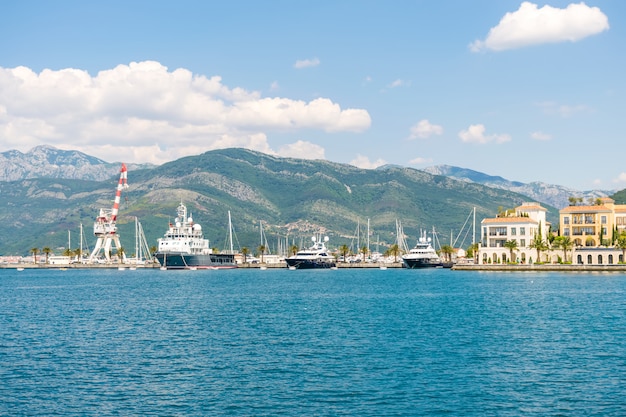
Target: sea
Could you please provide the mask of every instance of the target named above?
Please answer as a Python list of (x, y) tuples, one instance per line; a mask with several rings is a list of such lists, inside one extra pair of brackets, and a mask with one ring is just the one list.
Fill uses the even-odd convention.
[(308, 270), (259, 269), (176, 271), (146, 270), (0, 270), (0, 415), (13, 416), (540, 416), (626, 416), (626, 275), (618, 273), (521, 273), (433, 270), (379, 269)]

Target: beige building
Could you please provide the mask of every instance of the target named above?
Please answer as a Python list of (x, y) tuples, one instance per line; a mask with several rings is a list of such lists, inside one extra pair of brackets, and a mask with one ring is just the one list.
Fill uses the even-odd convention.
[(563, 236), (569, 236), (576, 247), (597, 247), (602, 245), (602, 241), (604, 241), (604, 246), (609, 246), (613, 244), (613, 237), (626, 230), (626, 205), (616, 205), (613, 199), (607, 197), (598, 199), (598, 204), (593, 205), (569, 206), (559, 211), (560, 234)]
[[(536, 202), (526, 202), (512, 210), (502, 213), (494, 218), (483, 219), (481, 223), (481, 237), (478, 260), (479, 264), (516, 262), (525, 263), (531, 263), (536, 262), (537, 253), (535, 249), (529, 247), (537, 234), (541, 233), (542, 238), (547, 241), (550, 225), (546, 220), (546, 209)], [(505, 245), (505, 241), (516, 240), (517, 248), (513, 253), (513, 257), (511, 260), (511, 252)], [(542, 259), (542, 263), (551, 259)]]

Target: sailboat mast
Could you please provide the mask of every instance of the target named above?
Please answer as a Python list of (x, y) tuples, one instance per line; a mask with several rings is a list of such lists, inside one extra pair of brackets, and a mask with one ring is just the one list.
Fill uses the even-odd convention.
[(230, 252), (230, 254), (233, 254), (233, 248), (232, 229), (231, 214), (229, 209), (228, 213), (229, 231)]

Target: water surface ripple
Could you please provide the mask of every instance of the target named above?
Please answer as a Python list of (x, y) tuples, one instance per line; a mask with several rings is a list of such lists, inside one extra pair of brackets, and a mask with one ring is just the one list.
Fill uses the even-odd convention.
[(626, 274), (487, 273), (440, 270), (342, 270), (333, 271), (243, 270), (225, 271), (108, 271), (0, 270), (0, 415), (149, 415), (194, 416), (217, 415), (318, 416), (445, 415), (506, 416), (530, 415), (553, 416), (626, 416)]

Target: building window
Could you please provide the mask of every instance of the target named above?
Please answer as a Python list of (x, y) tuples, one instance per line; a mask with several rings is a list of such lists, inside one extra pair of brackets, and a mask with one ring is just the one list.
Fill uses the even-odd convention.
[(567, 225), (569, 224), (569, 216), (565, 216), (563, 219), (563, 223)]
[(525, 246), (526, 248), (526, 243), (525, 239), (520, 239), (520, 247), (524, 248)]
[(514, 236), (516, 235), (516, 229), (517, 228), (513, 227), (511, 229), (511, 235)]
[(520, 235), (525, 235), (526, 233), (525, 231), (525, 227), (520, 227)]
[(607, 224), (607, 216), (603, 216), (605, 215), (601, 216), (601, 224)]
[(564, 228), (564, 236), (570, 236), (570, 229), (568, 228)]

